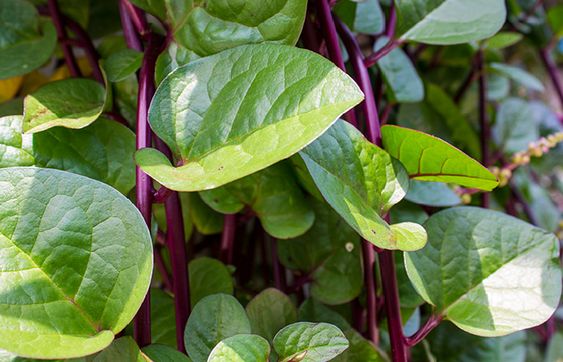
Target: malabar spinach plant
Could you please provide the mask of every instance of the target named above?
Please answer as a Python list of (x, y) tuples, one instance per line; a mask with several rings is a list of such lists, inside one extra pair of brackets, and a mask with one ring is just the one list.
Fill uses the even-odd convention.
[(1, 0), (0, 5), (0, 361), (192, 361), (196, 362), (449, 361), (559, 361), (563, 356), (560, 253), (562, 194), (563, 89), (559, 65), (563, 60), (563, 5), (547, 0)]

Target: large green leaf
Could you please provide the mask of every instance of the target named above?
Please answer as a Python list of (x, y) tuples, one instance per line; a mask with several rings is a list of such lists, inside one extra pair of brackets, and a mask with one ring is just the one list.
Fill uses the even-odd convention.
[(360, 294), (363, 281), (363, 275), (361, 265), (361, 249), (359, 236), (325, 203), (312, 199), (308, 201), (313, 206), (316, 216), (315, 222), (310, 230), (302, 236), (287, 240), (278, 240), (278, 253), (281, 261), (287, 268), (299, 270), (311, 278), (311, 295), (321, 301), (328, 304), (342, 304), (350, 301)]
[(30, 166), (34, 164), (35, 160), (31, 149), (32, 145), (32, 136), (28, 135), (22, 134), (22, 116), (6, 116), (0, 118), (0, 168), (15, 166)]
[(240, 334), (250, 334), (250, 323), (244, 309), (234, 297), (224, 294), (215, 294), (204, 298), (195, 306), (188, 320), (184, 334), (186, 349), (189, 355), (194, 362), (205, 362), (213, 348), (222, 340), (229, 337)]
[(270, 354), (270, 346), (267, 340), (257, 335), (247, 334), (241, 334), (224, 339), (213, 348), (207, 362), (251, 362), (267, 362)]
[(304, 362), (323, 362), (328, 361), (339, 355), (348, 348), (349, 342), (339, 328), (331, 324), (325, 323), (298, 322), (287, 326), (278, 332), (275, 337), (273, 345), (279, 356), (279, 362), (286, 362), (297, 361)]
[[(380, 59), (377, 64), (390, 91), (391, 100), (401, 103), (412, 102), (418, 102), (424, 100), (424, 85), (410, 59), (401, 48), (396, 48), (388, 54)], [(385, 45), (389, 41), (387, 37), (383, 36), (378, 39), (374, 46), (376, 51)]]
[(440, 44), (444, 45), (462, 43), (488, 38), (496, 33), (504, 24), (506, 16), (505, 0), (499, 0), (415, 0), (396, 0), (395, 4), (397, 8), (398, 18), (398, 28), (401, 39), (430, 44)]
[(149, 232), (140, 214), (133, 204), (118, 192), (105, 184), (74, 174), (56, 170), (32, 168), (0, 168), (0, 294), (0, 347), (22, 356), (38, 358), (67, 358), (86, 355), (99, 351), (111, 343), (115, 334), (122, 330), (133, 318), (148, 289), (152, 270), (152, 244)]
[(126, 336), (127, 337), (122, 337), (113, 341), (111, 345), (93, 358), (92, 357), (92, 362), (113, 362), (117, 361), (124, 362), (152, 362), (149, 358), (143, 354), (134, 340), (130, 337)]
[(494, 211), (470, 207), (459, 207), (446, 210), (433, 215), (425, 224), (429, 237), (429, 244), (420, 251), (404, 254), (407, 272), (417, 291), (427, 302), (435, 306), (437, 311), (462, 329), (470, 333), (483, 336), (500, 336), (541, 324), (551, 316), (558, 304), (561, 293), (561, 274), (558, 258), (559, 253), (558, 240), (554, 235), (507, 215)]
[(303, 192), (299, 188), (288, 164), (280, 163), (219, 188), (202, 192), (200, 194), (203, 200), (216, 211), (229, 214), (236, 213), (242, 210), (247, 205), (256, 213), (266, 231), (274, 237), (284, 239), (298, 236), (306, 232), (313, 223), (315, 216), (310, 206), (305, 200)]
[(351, 227), (363, 237), (378, 246), (387, 249), (414, 250), (421, 248), (427, 240), (423, 228), (413, 223), (403, 223), (390, 226), (380, 217), (405, 196), (408, 185), (408, 177), (400, 162), (392, 158), (387, 152), (367, 141), (359, 131), (345, 121), (339, 121), (324, 134), (300, 153), (315, 183), (326, 200)]
[(365, 0), (361, 1), (349, 0), (338, 1), (333, 10), (343, 22), (347, 24), (349, 28), (356, 32), (375, 35), (380, 33), (384, 30), (385, 22), (385, 18), (378, 0)]
[(169, 188), (181, 191), (197, 191), (217, 187), (260, 170), (292, 155), (323, 133), (340, 115), (361, 101), (362, 95), (357, 86), (351, 79), (333, 64), (320, 56), (302, 49), (277, 45), (250, 45), (236, 48), (190, 63), (175, 70), (160, 85), (151, 104), (149, 117), (152, 129), (172, 150), (179, 158), (180, 167), (174, 168), (163, 154), (153, 149), (144, 149), (136, 153), (137, 164), (152, 177)]
[(188, 268), (189, 272), (191, 304), (194, 306), (202, 299), (207, 296), (218, 293), (233, 294), (234, 289), (232, 277), (227, 267), (221, 261), (208, 257), (200, 257), (190, 261)]
[(491, 190), (497, 186), (498, 182), (495, 176), (479, 163), (459, 150), (440, 139), (418, 131), (396, 126), (385, 125), (382, 129), (382, 137), (385, 150), (394, 157), (398, 158), (406, 169), (410, 177), (422, 181), (434, 181), (458, 184), (462, 186), (486, 190)]
[(141, 351), (153, 362), (191, 362), (191, 360), (184, 354), (175, 349), (165, 345), (156, 344), (152, 344), (145, 347)]
[(72, 78), (48, 83), (24, 98), (24, 111), (23, 130), (27, 133), (33, 133), (40, 132), (53, 127), (60, 126), (76, 129), (83, 128), (94, 122), (103, 111), (106, 99), (106, 92), (103, 86), (95, 81), (86, 79)]
[(0, 4), (0, 79), (4, 79), (28, 73), (46, 63), (55, 49), (57, 38), (55, 29), (52, 22), (40, 18), (34, 6), (26, 0), (3, 0)]
[(253, 298), (246, 307), (246, 311), (251, 325), (252, 332), (266, 338), (268, 341), (272, 342), (274, 337), (277, 332), (287, 325), (296, 321), (297, 317), (297, 311), (291, 299), (284, 293), (274, 288), (269, 288), (264, 290)]
[(498, 145), (505, 153), (510, 154), (526, 150), (528, 147), (529, 143), (536, 141), (539, 137), (539, 129), (538, 124), (534, 122), (534, 115), (532, 109), (526, 100), (517, 98), (509, 98), (502, 102), (498, 109), (496, 120), (492, 130), (494, 138)]

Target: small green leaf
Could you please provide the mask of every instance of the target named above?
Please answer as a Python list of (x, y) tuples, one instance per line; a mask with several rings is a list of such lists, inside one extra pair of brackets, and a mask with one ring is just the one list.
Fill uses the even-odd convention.
[(105, 60), (103, 65), (107, 75), (108, 80), (111, 82), (118, 82), (123, 80), (137, 71), (141, 66), (143, 57), (143, 53), (127, 48), (118, 51), (112, 54)]
[(186, 355), (171, 347), (164, 345), (156, 344), (152, 344), (143, 348), (142, 347), (142, 351), (152, 362), (192, 362)]
[(0, 4), (0, 79), (5, 79), (28, 73), (41, 66), (49, 60), (55, 48), (57, 41), (56, 31), (51, 21), (40, 18), (33, 4), (25, 0), (3, 0)]
[(302, 192), (299, 188), (290, 168), (286, 163), (278, 163), (263, 170), (214, 190), (205, 191), (200, 193), (203, 200), (215, 210), (223, 213), (230, 214), (239, 212), (247, 205), (256, 213), (266, 231), (274, 237), (284, 239), (298, 236), (306, 232), (312, 226), (315, 215), (305, 200)]
[(287, 326), (278, 332), (274, 338), (274, 348), (278, 354), (280, 362), (323, 362), (328, 361), (339, 355), (348, 348), (349, 342), (339, 328), (331, 324), (325, 323), (298, 322)]
[(231, 274), (225, 265), (218, 260), (207, 257), (200, 257), (190, 261), (188, 269), (189, 271), (190, 289), (191, 305), (194, 306), (203, 298), (213, 294), (222, 293), (232, 295), (234, 290), (233, 281)]
[(27, 168), (0, 168), (0, 263), (3, 267), (0, 271), (0, 347), (18, 355), (35, 358), (69, 358), (87, 355), (105, 348), (122, 329), (131, 321), (142, 302), (149, 286), (152, 269), (152, 244), (150, 235), (142, 216), (134, 205), (120, 193), (103, 183), (70, 173), (51, 169)]
[(207, 362), (251, 362), (267, 362), (270, 354), (270, 346), (267, 340), (257, 335), (247, 334), (241, 334), (224, 339), (213, 348)]
[(563, 36), (563, 5), (561, 4), (549, 8), (547, 14), (548, 20), (552, 28), (554, 33), (556, 33), (559, 37)]
[(437, 44), (444, 45), (465, 43), (490, 37), (500, 30), (506, 20), (506, 9), (504, 0), (437, 0), (433, 1), (419, 0), (397, 0), (395, 3), (398, 15), (398, 31), (401, 39), (415, 41), (428, 44)]
[(152, 341), (153, 343), (162, 344), (175, 348), (177, 347), (176, 334), (175, 313), (173, 296), (158, 288), (151, 288), (150, 300), (151, 302), (151, 329)]
[[(422, 101), (424, 98), (424, 85), (410, 59), (401, 48), (396, 48), (388, 54), (380, 59), (377, 64), (385, 81), (385, 84), (389, 87), (391, 100), (400, 103), (409, 103)], [(383, 36), (376, 41), (374, 48), (376, 51), (387, 44), (389, 40), (387, 37)]]
[(180, 193), (180, 197), (182, 201), (182, 205), (186, 206), (185, 210), (188, 212), (194, 225), (199, 232), (204, 235), (208, 235), (220, 233), (223, 230), (224, 216), (211, 208), (203, 201), (198, 193)]
[(122, 337), (113, 341), (110, 346), (95, 356), (92, 360), (92, 362), (113, 362), (117, 361), (124, 362), (152, 362), (149, 358), (143, 354), (134, 340), (130, 337), (126, 336), (127, 337)]
[(333, 9), (340, 19), (347, 24), (349, 28), (356, 32), (374, 35), (379, 34), (384, 30), (385, 22), (385, 18), (378, 0), (364, 0), (362, 1), (346, 0), (338, 1)]
[(506, 64), (498, 63), (491, 63), (490, 67), (493, 71), (505, 76), (518, 83), (532, 90), (536, 91), (543, 92), (545, 89), (541, 81), (526, 71), (518, 67), (512, 66)]
[(462, 329), (472, 334), (484, 336), (501, 336), (541, 324), (551, 316), (558, 304), (561, 293), (561, 273), (558, 257), (559, 253), (558, 240), (554, 235), (507, 215), (494, 211), (470, 207), (459, 207), (446, 210), (433, 215), (425, 224), (429, 237), (429, 245), (420, 251), (405, 254), (406, 269), (410, 279), (418, 292), (427, 302), (435, 306), (437, 311)]
[[(350, 226), (363, 237), (378, 246), (387, 249), (414, 250), (421, 248), (425, 242), (424, 230), (418, 225), (410, 223), (397, 224), (390, 227), (380, 216), (385, 213), (405, 196), (408, 185), (408, 177), (402, 165), (385, 151), (366, 140), (358, 130), (344, 121), (339, 121), (324, 134), (300, 153), (315, 183), (327, 201)], [(415, 233), (408, 235), (415, 238), (404, 239), (409, 230)]]
[(493, 49), (498, 50), (506, 48), (519, 42), (523, 38), (522, 34), (514, 32), (500, 32), (495, 35), (489, 39), (485, 40), (484, 45), (489, 49)]
[(410, 183), (409, 189), (406, 198), (407, 200), (418, 204), (436, 207), (449, 207), (461, 204), (461, 199), (453, 190), (444, 183), (432, 182), (427, 182), (417, 181), (413, 179)]
[[(277, 247), (280, 260), (283, 265), (291, 269), (296, 269), (309, 276), (311, 280), (311, 295), (324, 303), (331, 304), (341, 304), (351, 301), (360, 294), (363, 282), (363, 275), (361, 265), (361, 251), (360, 238), (326, 203), (312, 199), (308, 201), (312, 206), (316, 214), (315, 222), (308, 232), (296, 238), (287, 240), (278, 240)], [(335, 234), (334, 230), (339, 230)]]
[(296, 321), (297, 317), (297, 311), (291, 299), (284, 293), (274, 288), (269, 288), (264, 290), (253, 298), (246, 307), (246, 311), (251, 325), (252, 332), (266, 338), (268, 341), (272, 342), (275, 334), (285, 326)]
[(406, 169), (410, 177), (422, 181), (433, 181), (458, 184), (462, 186), (490, 191), (498, 185), (496, 177), (482, 165), (459, 150), (440, 139), (421, 132), (396, 126), (385, 125), (382, 129), (382, 137), (385, 150), (395, 157), (399, 159)]
[(205, 362), (213, 348), (221, 341), (226, 338), (240, 334), (251, 334), (250, 323), (244, 309), (234, 297), (224, 294), (215, 294), (204, 298), (195, 306), (188, 320), (184, 335), (185, 343), (188, 354), (195, 362)]
[(35, 160), (31, 149), (32, 145), (32, 136), (28, 135), (22, 134), (22, 116), (6, 116), (0, 118), (0, 168), (15, 166), (30, 166), (34, 164)]
[(539, 126), (533, 121), (534, 115), (527, 101), (517, 98), (509, 98), (501, 103), (499, 106), (495, 123), (492, 129), (493, 136), (499, 148), (507, 154), (511, 154), (528, 149), (529, 143), (536, 141), (539, 137)]
[(175, 168), (163, 154), (153, 149), (144, 149), (136, 153), (137, 164), (153, 178), (170, 189), (181, 191), (198, 191), (217, 187), (260, 170), (292, 155), (323, 133), (340, 115), (361, 101), (362, 95), (355, 83), (332, 63), (320, 56), (304, 50), (280, 45), (252, 45), (235, 48), (191, 63), (175, 70), (160, 85), (151, 104), (149, 118), (153, 131), (168, 144), (184, 165)]
[(40, 132), (53, 127), (60, 126), (76, 129), (86, 127), (97, 119), (102, 112), (106, 101), (106, 92), (102, 85), (92, 80), (75, 78), (57, 81), (46, 84), (36, 91), (24, 98), (24, 112), (23, 129), (25, 133), (33, 133)]

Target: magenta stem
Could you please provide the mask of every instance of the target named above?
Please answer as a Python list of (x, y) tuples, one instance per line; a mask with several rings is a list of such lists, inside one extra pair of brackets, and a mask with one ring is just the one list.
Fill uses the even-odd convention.
[(125, 40), (128, 47), (134, 50), (139, 51), (143, 51), (143, 46), (134, 25), (130, 15), (129, 9), (131, 4), (126, 0), (119, 0), (120, 17), (122, 26)]
[(225, 214), (224, 217), (224, 226), (221, 239), (220, 253), (220, 257), (222, 261), (226, 264), (233, 264), (234, 247), (234, 243), (236, 234), (236, 224), (237, 218), (236, 214)]
[(374, 275), (375, 271), (375, 251), (372, 244), (366, 240), (362, 240), (362, 252), (364, 272), (364, 282), (366, 286), (366, 294), (367, 304), (366, 308), (367, 312), (367, 331), (369, 340), (377, 346), (379, 343), (379, 333), (377, 325), (377, 302), (376, 289), (377, 287)]
[(390, 6), (389, 18), (386, 26), (385, 35), (390, 39), (394, 38), (396, 28), (397, 16), (395, 2), (392, 0)]
[(285, 292), (287, 288), (286, 284), (285, 275), (285, 271), (279, 260), (277, 250), (277, 242), (275, 238), (266, 235), (267, 240), (269, 240), (273, 274), (274, 284), (277, 289), (283, 292)]
[(388, 43), (377, 51), (366, 58), (364, 62), (366, 67), (370, 67), (374, 65), (382, 58), (403, 43), (399, 40), (390, 39)]
[(92, 74), (94, 78), (97, 81), (102, 84), (106, 84), (99, 64), (99, 56), (93, 43), (90, 37), (87, 32), (83, 29), (81, 25), (75, 21), (67, 17), (63, 17), (65, 21), (68, 28), (74, 33), (78, 40), (82, 43), (86, 58), (87, 59), (92, 70)]
[(442, 320), (442, 316), (436, 315), (431, 315), (424, 325), (412, 336), (405, 339), (407, 345), (410, 347), (414, 346), (424, 339), (430, 332), (440, 324)]
[(74, 55), (71, 46), (63, 40), (69, 39), (67, 34), (64, 21), (58, 5), (57, 0), (48, 0), (48, 8), (55, 27), (66, 64), (72, 77), (81, 77), (81, 73)]
[(557, 67), (550, 52), (549, 48), (543, 48), (539, 50), (539, 55), (552, 82), (555, 90), (557, 94), (562, 108), (563, 108), (563, 85), (561, 81)]
[[(476, 56), (476, 68), (479, 78), (479, 96), (478, 100), (479, 114), (479, 120), (481, 133), (480, 137), (481, 147), (481, 155), (482, 163), (485, 167), (489, 167), (491, 165), (490, 158), (490, 151), (489, 146), (491, 138), (491, 131), (487, 113), (487, 83), (484, 62), (483, 52), (480, 48)], [(485, 191), (482, 195), (481, 204), (483, 208), (489, 208), (490, 204), (490, 194)]]

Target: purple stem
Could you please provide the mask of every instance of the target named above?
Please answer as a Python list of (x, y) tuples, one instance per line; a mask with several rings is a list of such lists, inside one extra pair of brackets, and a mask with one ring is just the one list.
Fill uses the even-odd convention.
[(547, 71), (552, 82), (559, 99), (562, 109), (563, 107), (563, 85), (561, 81), (557, 67), (550, 52), (549, 48), (542, 48), (539, 52), (540, 58), (541, 58), (546, 70)]
[(366, 67), (370, 67), (376, 64), (379, 59), (380, 59), (402, 44), (402, 41), (393, 39), (390, 39), (388, 43), (377, 51), (366, 58), (364, 62)]
[[(491, 138), (491, 131), (487, 113), (487, 87), (484, 63), (483, 52), (480, 48), (476, 56), (476, 68), (479, 78), (479, 97), (478, 101), (479, 105), (479, 118), (481, 134), (480, 136), (481, 146), (481, 153), (482, 163), (485, 167), (489, 167), (491, 165), (490, 158), (490, 153), (489, 146)], [(489, 208), (490, 204), (490, 194), (485, 191), (482, 195), (482, 199), (481, 203), (483, 208)]]
[(62, 49), (66, 64), (72, 77), (81, 77), (81, 73), (74, 55), (71, 46), (63, 40), (69, 39), (66, 32), (65, 23), (61, 13), (58, 5), (57, 0), (48, 0), (48, 6), (49, 12), (53, 20), (54, 25), (57, 33), (59, 42)]
[(424, 325), (412, 336), (405, 339), (407, 345), (410, 347), (414, 346), (424, 339), (430, 332), (440, 324), (442, 320), (442, 316), (431, 315)]
[(394, 38), (396, 28), (397, 16), (395, 2), (391, 0), (389, 18), (386, 26), (385, 35), (390, 39)]
[(134, 50), (139, 51), (143, 51), (143, 47), (140, 39), (131, 18), (129, 10), (132, 5), (126, 0), (120, 0), (119, 3), (120, 17), (124, 35), (125, 40), (128, 47)]
[(236, 234), (236, 224), (237, 218), (236, 214), (225, 214), (224, 217), (224, 226), (221, 239), (220, 253), (220, 257), (222, 261), (226, 264), (233, 264), (234, 247), (234, 243)]
[(269, 240), (272, 263), (273, 274), (274, 284), (277, 289), (283, 292), (285, 292), (287, 288), (286, 285), (285, 274), (285, 270), (281, 264), (278, 257), (277, 250), (277, 243), (275, 238), (266, 235), (267, 240)]
[(470, 70), (460, 87), (454, 96), (454, 99), (453, 99), (456, 104), (460, 104), (459, 103), (473, 82), (476, 78), (476, 75), (478, 75), (476, 71), (477, 65), (477, 59), (473, 59)]
[(173, 283), (172, 278), (167, 268), (162, 255), (162, 245), (157, 243), (154, 247), (154, 259), (156, 268), (159, 272), (162, 278), (163, 284), (166, 290), (173, 291)]
[(81, 25), (75, 21), (67, 17), (63, 17), (67, 26), (75, 35), (78, 39), (83, 45), (84, 52), (87, 59), (92, 70), (92, 74), (94, 78), (97, 81), (102, 84), (106, 84), (104, 78), (98, 62), (99, 60), (99, 56), (94, 45), (87, 32), (83, 29)]

